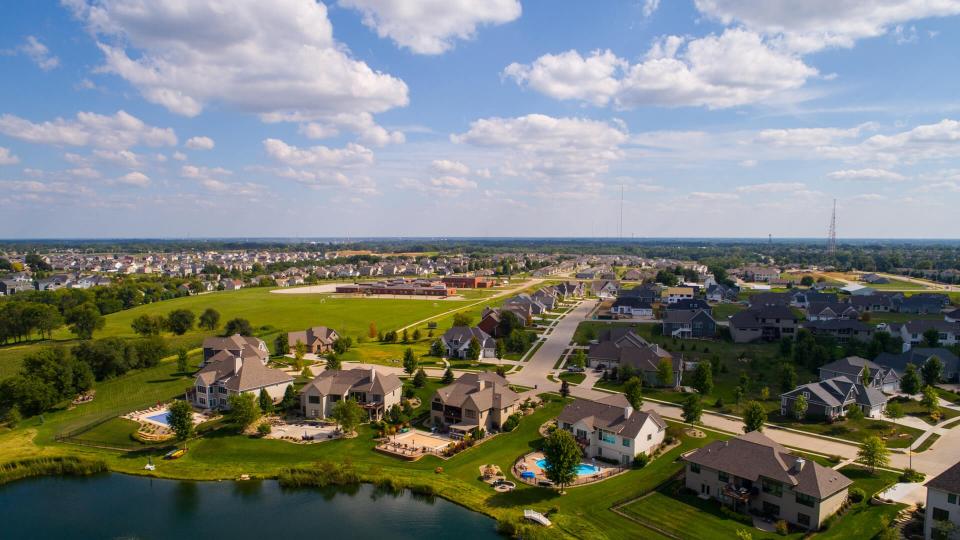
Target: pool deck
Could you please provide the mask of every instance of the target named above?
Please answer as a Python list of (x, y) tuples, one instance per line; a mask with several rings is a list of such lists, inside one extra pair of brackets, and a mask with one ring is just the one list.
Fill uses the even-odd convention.
[[(513, 475), (520, 481), (529, 485), (538, 485), (542, 482), (549, 482), (543, 469), (536, 463), (546, 458), (542, 452), (537, 451), (525, 455), (514, 464)], [(604, 480), (629, 469), (624, 469), (598, 461), (594, 463), (590, 460), (585, 459), (582, 463), (596, 467), (598, 471), (594, 474), (580, 475), (567, 487), (572, 487), (589, 484)], [(534, 478), (522, 478), (523, 472), (530, 472), (534, 473)]]
[(449, 445), (455, 441), (445, 436), (416, 429), (412, 429), (405, 433), (399, 433), (378, 444), (375, 450), (409, 460), (416, 460), (426, 455), (434, 455), (444, 459), (443, 452)]

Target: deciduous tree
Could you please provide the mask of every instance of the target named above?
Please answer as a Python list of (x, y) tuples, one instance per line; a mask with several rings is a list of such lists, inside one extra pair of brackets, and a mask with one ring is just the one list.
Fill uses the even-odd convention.
[(547, 478), (557, 484), (562, 494), (564, 487), (574, 481), (577, 475), (576, 471), (582, 457), (582, 453), (579, 446), (571, 433), (563, 429), (557, 429), (549, 435), (544, 443), (543, 452), (548, 464), (544, 472)]
[(761, 404), (755, 401), (751, 401), (746, 404), (744, 411), (744, 426), (743, 428), (744, 432), (762, 431), (763, 425), (766, 421), (766, 413)]

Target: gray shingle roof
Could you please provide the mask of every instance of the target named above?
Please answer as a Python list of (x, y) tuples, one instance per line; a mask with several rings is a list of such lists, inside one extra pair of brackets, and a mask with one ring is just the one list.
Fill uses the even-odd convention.
[[(583, 421), (593, 429), (602, 429), (633, 440), (640, 431), (645, 423), (649, 420), (662, 429), (666, 429), (666, 422), (654, 411), (633, 411), (623, 394), (615, 394), (597, 401), (578, 398), (566, 406), (557, 418), (558, 422), (563, 422), (572, 424)], [(630, 411), (630, 416), (625, 416), (626, 411)]]
[(840, 473), (811, 461), (806, 461), (800, 469), (796, 468), (797, 459), (787, 449), (761, 433), (755, 431), (724, 441), (716, 441), (689, 453), (682, 458), (686, 461), (731, 474), (735, 476), (756, 482), (762, 477), (782, 482), (791, 486), (797, 492), (813, 496), (821, 500), (851, 485), (852, 481)]

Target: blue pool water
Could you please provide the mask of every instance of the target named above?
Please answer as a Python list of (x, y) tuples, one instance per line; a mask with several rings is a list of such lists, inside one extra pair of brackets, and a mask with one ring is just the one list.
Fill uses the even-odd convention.
[[(584, 463), (580, 463), (576, 468), (576, 472), (578, 476), (586, 476), (596, 474), (600, 469), (596, 466)], [(545, 458), (535, 461), (536, 465), (540, 468), (545, 470), (550, 466)]]
[(168, 418), (169, 412), (163, 412), (155, 415), (146, 417), (148, 420), (165, 425), (165, 426), (169, 426)]

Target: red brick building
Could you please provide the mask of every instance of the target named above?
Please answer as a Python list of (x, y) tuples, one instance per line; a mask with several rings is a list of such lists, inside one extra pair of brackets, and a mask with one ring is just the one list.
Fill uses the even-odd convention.
[(457, 288), (489, 288), (495, 286), (495, 281), (489, 278), (472, 276), (448, 276), (441, 279), (443, 283), (449, 286)]

